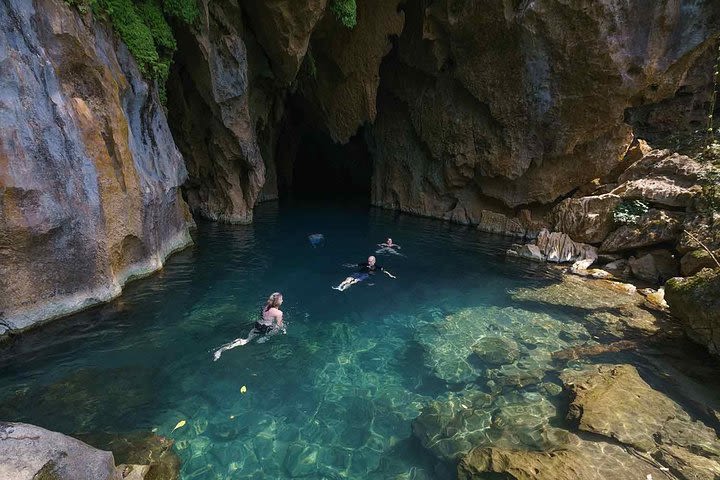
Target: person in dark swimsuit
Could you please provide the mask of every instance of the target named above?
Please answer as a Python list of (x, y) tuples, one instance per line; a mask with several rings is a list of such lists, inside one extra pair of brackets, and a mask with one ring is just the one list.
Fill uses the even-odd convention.
[(343, 291), (352, 285), (368, 279), (370, 275), (374, 274), (378, 271), (382, 272), (394, 279), (396, 277), (381, 266), (377, 265), (375, 256), (370, 256), (367, 262), (364, 262), (356, 264), (348, 264), (347, 266), (359, 268), (357, 272), (349, 276), (337, 286), (330, 287), (337, 290)]
[[(253, 327), (245, 339), (239, 338), (223, 346), (214, 352), (214, 361), (218, 360), (224, 351), (247, 344), (255, 337), (262, 336), (279, 331), (286, 333), (285, 327), (283, 321), (283, 313), (279, 308), (283, 302), (283, 298), (281, 293), (275, 291), (268, 299), (265, 306), (262, 311), (260, 320), (256, 321)], [(261, 343), (265, 339), (260, 339), (257, 343)]]

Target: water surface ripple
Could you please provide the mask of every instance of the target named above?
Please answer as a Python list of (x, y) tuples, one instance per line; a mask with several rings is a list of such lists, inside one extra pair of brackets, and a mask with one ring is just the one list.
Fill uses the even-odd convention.
[[(71, 434), (152, 430), (175, 439), (184, 479), (295, 478), (366, 478), (442, 479), (452, 477), (451, 455), (467, 441), (537, 447), (539, 426), (554, 418), (556, 400), (537, 387), (551, 367), (550, 352), (588, 338), (581, 324), (566, 313), (523, 309), (509, 300), (509, 289), (554, 281), (543, 267), (505, 260), (503, 253), (511, 241), (461, 226), (364, 207), (261, 204), (254, 225), (238, 226), (199, 223), (195, 246), (173, 256), (161, 273), (129, 284), (121, 299), (53, 323), (26, 335), (0, 350), (0, 419), (23, 421)], [(473, 403), (480, 392), (485, 396), (466, 438), (439, 439), (431, 454), (412, 434), (411, 424), (425, 406)], [(210, 351), (247, 332), (270, 292), (283, 291), (288, 333), (232, 350), (214, 364)], [(387, 235), (401, 245), (404, 256), (379, 256), (379, 262), (398, 276), (396, 281), (381, 275), (341, 293), (330, 289), (350, 272), (342, 263), (363, 261)], [(512, 339), (519, 347), (518, 358), (509, 365), (491, 367), (471, 358), (473, 343), (488, 336)], [(325, 246), (313, 249), (306, 236), (313, 233), (325, 234)], [(184, 418), (188, 425), (171, 433), (173, 427)], [(541, 375), (530, 383), (522, 378)]]

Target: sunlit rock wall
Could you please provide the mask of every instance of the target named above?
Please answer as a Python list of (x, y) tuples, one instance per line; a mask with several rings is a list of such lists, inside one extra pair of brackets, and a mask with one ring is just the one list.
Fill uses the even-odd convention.
[(82, 18), (62, 0), (7, 0), (0, 3), (0, 319), (12, 328), (21, 328), (115, 297), (129, 278), (159, 269), (170, 253), (191, 243), (189, 227), (192, 222), (179, 190), (187, 175), (183, 160), (174, 143), (156, 94), (146, 85), (126, 48), (103, 26), (88, 16)]

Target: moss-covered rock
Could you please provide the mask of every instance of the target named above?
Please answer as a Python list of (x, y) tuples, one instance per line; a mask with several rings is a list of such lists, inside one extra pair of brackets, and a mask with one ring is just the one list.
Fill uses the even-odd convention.
[(665, 296), (672, 313), (684, 322), (688, 336), (699, 343), (706, 345), (709, 351), (714, 354), (720, 354), (720, 268), (712, 269), (703, 269), (703, 270), (691, 277), (670, 279), (665, 285)]

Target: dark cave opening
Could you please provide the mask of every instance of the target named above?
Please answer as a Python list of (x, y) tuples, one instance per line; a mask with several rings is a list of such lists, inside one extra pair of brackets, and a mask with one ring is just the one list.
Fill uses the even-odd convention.
[(289, 112), (277, 146), (277, 182), (279, 198), (283, 200), (294, 199), (352, 200), (369, 203), (372, 172), (372, 159), (365, 140), (363, 127), (345, 144), (337, 143), (325, 132), (304, 117), (302, 110), (295, 106)]

